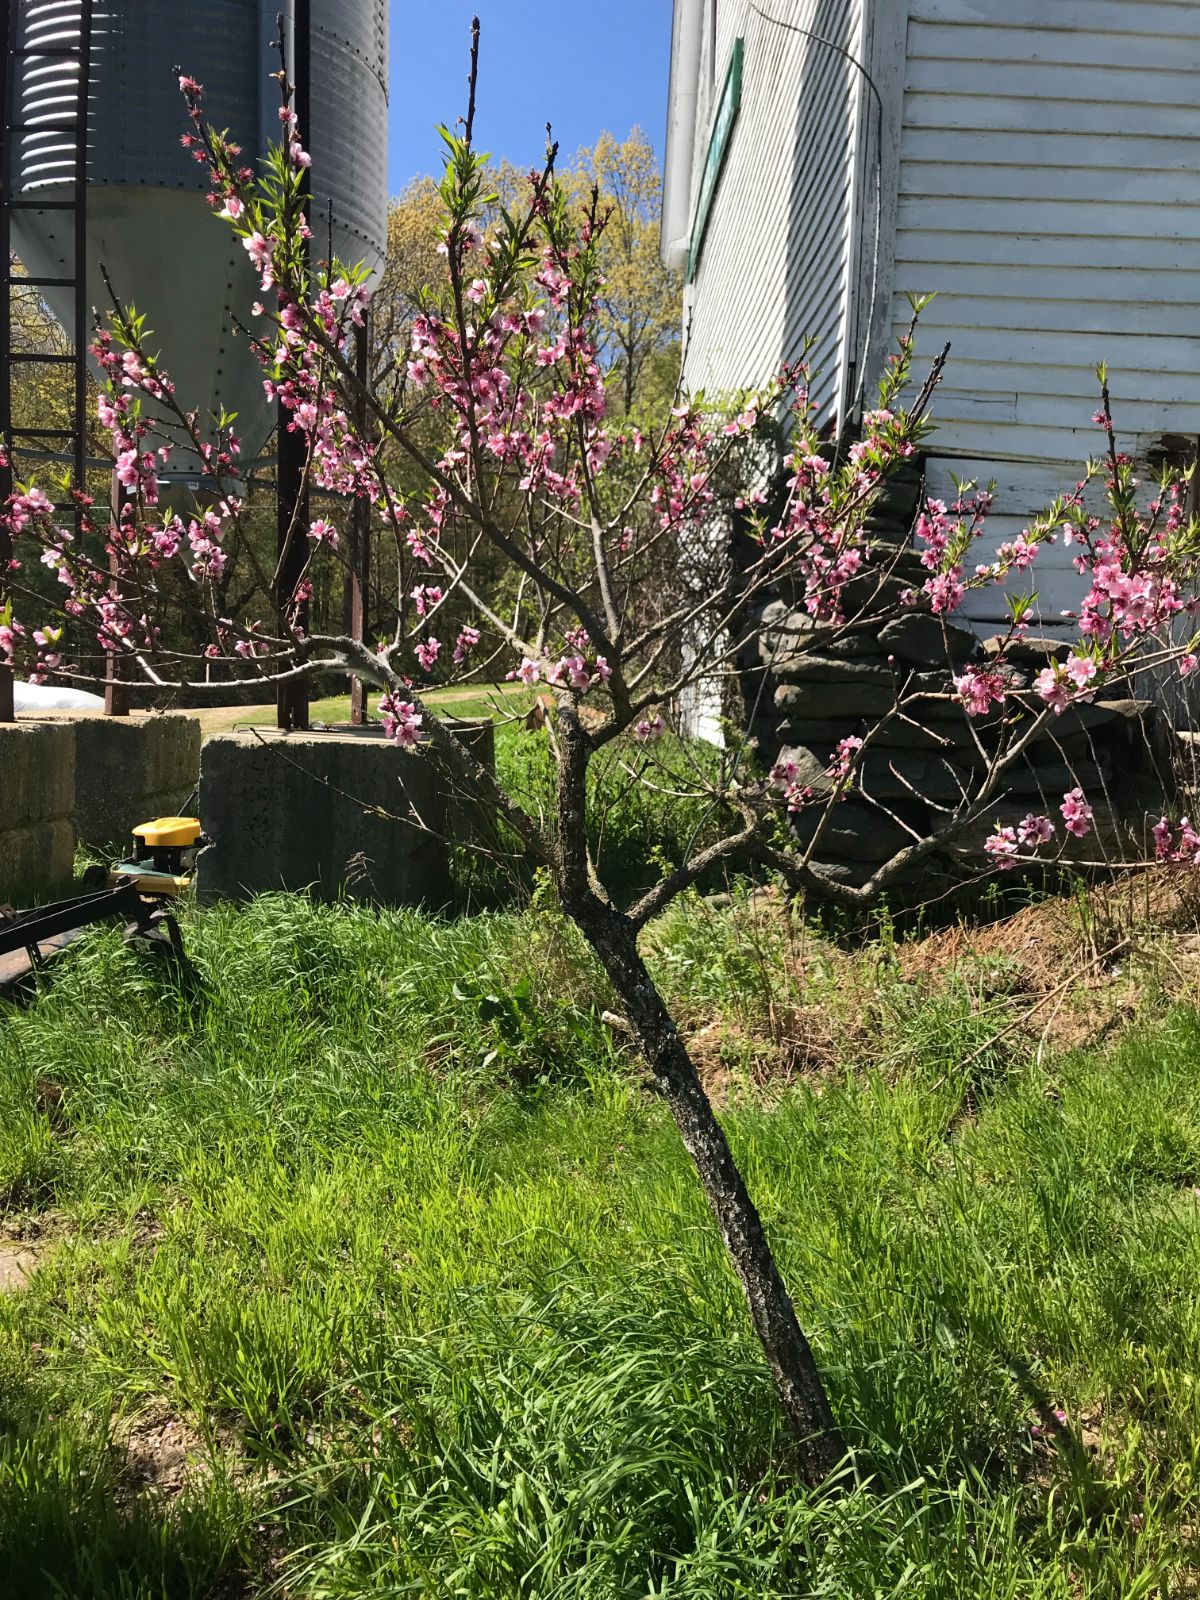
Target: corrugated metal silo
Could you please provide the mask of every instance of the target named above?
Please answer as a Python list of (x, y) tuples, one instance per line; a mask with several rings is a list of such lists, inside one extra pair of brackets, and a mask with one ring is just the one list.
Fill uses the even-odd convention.
[[(70, 277), (74, 247), (71, 210), (76, 178), (76, 141), (71, 128), (81, 69), (77, 52), (91, 11), (87, 155), (87, 291), (90, 303), (103, 308), (109, 303), (99, 268), (106, 267), (118, 296), (145, 314), (183, 405), (205, 412), (223, 406), (238, 413), (246, 460), (261, 450), (275, 419), (262, 394), (260, 369), (231, 319), (247, 320), (256, 285), (244, 250), (205, 204), (206, 174), (179, 145), (188, 125), (176, 76), (180, 69), (204, 84), (205, 115), (216, 128), (227, 127), (251, 158), (279, 136), (276, 40), (279, 0), (52, 0), (21, 0), (24, 55), (18, 62), (16, 111), (23, 130), (13, 152), (13, 198), (46, 201), (46, 209), (24, 208), (12, 212), (12, 246), (37, 278)], [(312, 219), (316, 254), (326, 254), (331, 205), (334, 252), (350, 262), (364, 260), (376, 275), (383, 265), (387, 216), (386, 135), (388, 44), (388, 0), (310, 0), (311, 127), (302, 131), (313, 158)], [(51, 308), (70, 327), (71, 292), (51, 287), (44, 291)]]

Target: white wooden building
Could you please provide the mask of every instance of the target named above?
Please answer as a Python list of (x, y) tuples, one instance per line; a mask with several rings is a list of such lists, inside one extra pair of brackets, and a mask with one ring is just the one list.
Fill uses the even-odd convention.
[[(685, 375), (690, 388), (717, 391), (761, 383), (813, 335), (820, 393), (836, 425), (853, 418), (909, 314), (904, 292), (937, 293), (922, 319), (919, 347), (927, 356), (951, 341), (950, 363), (933, 409), (939, 428), (928, 443), (928, 493), (945, 495), (955, 476), (998, 481), (992, 539), (1010, 538), (1053, 494), (1077, 481), (1083, 459), (1098, 450), (1096, 362), (1108, 361), (1115, 417), (1124, 446), (1141, 455), (1188, 448), (1200, 433), (1200, 0), (675, 0), (664, 202), (663, 254), (687, 274)], [(1049, 630), (1078, 598), (1078, 580), (1061, 545), (1038, 562), (1042, 621)], [(983, 631), (1005, 615), (1000, 595), (971, 595), (966, 612)]]

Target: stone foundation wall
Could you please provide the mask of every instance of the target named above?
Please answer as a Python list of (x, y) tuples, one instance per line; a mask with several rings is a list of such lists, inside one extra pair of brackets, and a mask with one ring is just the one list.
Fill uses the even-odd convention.
[[(826, 771), (839, 739), (865, 736), (886, 718), (862, 760), (853, 796), (837, 803), (816, 852), (823, 869), (847, 884), (860, 885), (903, 846), (943, 825), (948, 814), (979, 789), (1000, 734), (996, 719), (968, 719), (954, 693), (952, 676), (964, 663), (994, 654), (998, 643), (927, 614), (907, 613), (837, 631), (813, 622), (806, 612), (781, 598), (765, 608), (744, 683), (761, 760), (767, 767), (782, 757), (796, 764), (798, 783), (811, 785), (817, 798), (831, 787)], [(1165, 782), (1155, 763), (1154, 709), (1146, 700), (1116, 699), (1075, 706), (1056, 718), (1005, 775), (984, 816), (957, 835), (933, 866), (940, 870), (983, 865), (982, 844), (997, 822), (1009, 826), (1032, 810), (1057, 818), (1063, 792), (1079, 784), (1095, 811), (1096, 826), (1083, 851), (1091, 860), (1099, 848), (1120, 859), (1141, 848), (1125, 824)], [(1061, 641), (1032, 638), (1007, 651), (1006, 680), (1020, 696), (1050, 659), (1064, 657), (1069, 647)], [(825, 808), (818, 805), (796, 817), (797, 834), (810, 838)], [(892, 714), (901, 696), (907, 703), (903, 713)], [(928, 860), (917, 870), (924, 877), (932, 866)], [(1030, 714), (1041, 704), (1030, 694)]]

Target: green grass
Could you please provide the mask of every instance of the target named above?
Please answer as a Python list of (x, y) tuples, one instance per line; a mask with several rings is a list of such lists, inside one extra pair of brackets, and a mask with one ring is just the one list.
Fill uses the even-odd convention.
[[(540, 910), (445, 922), (275, 899), (188, 915), (184, 933), (204, 984), (189, 1000), (102, 929), (70, 953), (35, 1006), (0, 1015), (0, 1181), (10, 1228), (48, 1246), (28, 1289), (0, 1298), (0, 1562), (13, 1597), (383, 1596), (481, 1600), (784, 1600), (905, 1595), (938, 1600), (1075, 1600), (1193, 1593), (1200, 1408), (1200, 1018), (1177, 1011), (1103, 1056), (992, 1063), (986, 1088), (956, 1065), (975, 1049), (968, 1008), (894, 1005), (872, 1060), (725, 1117), (867, 1483), (840, 1497), (797, 1488), (770, 1383), (705, 1207), (668, 1117), (599, 1015), (608, 998), (571, 932)], [(680, 994), (696, 979), (733, 1004), (771, 953), (738, 957), (728, 925), (683, 909), (657, 961)], [(170, 1494), (141, 1482), (127, 1439), (143, 1418), (183, 1423), (203, 1466)]]
[[(518, 703), (523, 713), (533, 698), (523, 685), (502, 683), (494, 685), (456, 685), (428, 691), (425, 697), (432, 706), (449, 715), (465, 718), (502, 716), (509, 713), (508, 701)], [(192, 712), (200, 722), (203, 738), (240, 728), (274, 726), (276, 715), (275, 703), (202, 707)], [(350, 721), (350, 695), (345, 693), (315, 698), (308, 704), (311, 722), (342, 723)], [(379, 698), (379, 691), (371, 690), (368, 696), (368, 717), (377, 720), (374, 708)]]

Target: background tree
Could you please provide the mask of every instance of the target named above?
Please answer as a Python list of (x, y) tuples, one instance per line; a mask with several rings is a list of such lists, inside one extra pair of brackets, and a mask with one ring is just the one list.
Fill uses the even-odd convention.
[(381, 278), (372, 298), (372, 349), (371, 368), (374, 387), (379, 388), (404, 372), (412, 321), (420, 308), (423, 293), (441, 277), (441, 264), (437, 251), (441, 221), (441, 205), (436, 181), (427, 175), (411, 179), (399, 196), (391, 201), (388, 213), (386, 257)]
[(679, 371), (682, 282), (680, 275), (661, 261), (660, 249), (662, 187), (658, 156), (640, 127), (635, 126), (624, 141), (604, 131), (593, 148), (582, 148), (562, 176), (565, 189), (580, 207), (587, 204), (594, 187), (606, 219), (599, 249), (600, 272), (604, 280), (597, 291), (601, 357), (619, 380), (612, 394), (626, 416), (637, 411), (655, 415), (672, 402)]

